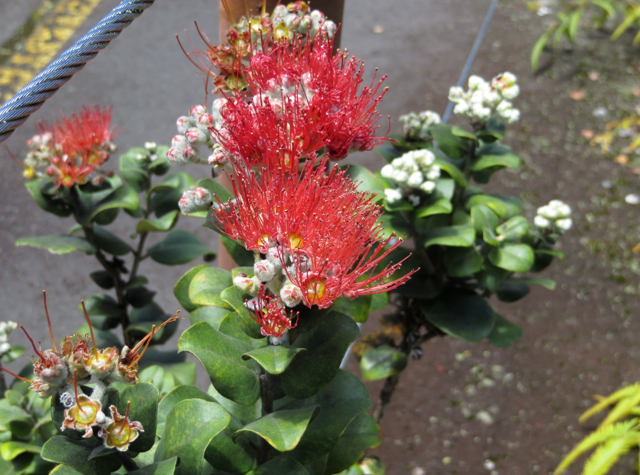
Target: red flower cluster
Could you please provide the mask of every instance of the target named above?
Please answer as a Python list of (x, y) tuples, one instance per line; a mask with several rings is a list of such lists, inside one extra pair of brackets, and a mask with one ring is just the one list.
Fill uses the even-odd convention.
[(102, 109), (98, 106), (89, 107), (83, 106), (82, 110), (68, 117), (63, 117), (50, 127), (43, 123), (37, 125), (43, 137), (46, 133), (52, 135), (50, 156), (42, 158), (48, 161), (46, 172), (53, 180), (56, 186), (71, 187), (76, 184), (83, 184), (93, 178), (98, 182), (104, 177), (101, 173), (92, 178), (91, 175), (108, 160), (115, 147), (111, 142), (117, 134), (110, 127), (112, 111), (111, 106)]
[[(261, 333), (266, 336), (281, 338), (288, 330), (297, 327), (297, 313), (296, 316), (296, 323), (292, 324), (292, 318), (288, 317), (286, 311), (278, 299), (268, 295), (265, 290), (264, 285), (262, 285), (256, 298), (254, 305), (248, 305), (250, 311), (254, 320), (261, 326)], [(293, 317), (293, 310), (290, 315)]]
[(288, 280), (300, 289), (303, 303), (307, 306), (328, 307), (339, 295), (354, 298), (361, 295), (383, 292), (400, 286), (410, 278), (411, 273), (390, 282), (383, 282), (400, 267), (401, 263), (388, 264), (380, 271), (377, 266), (402, 242), (398, 240), (381, 240), (381, 228), (375, 223), (381, 212), (380, 207), (371, 202), (371, 197), (357, 190), (356, 185), (337, 166), (326, 174), (327, 158), (317, 163), (308, 160), (300, 173), (290, 173), (281, 168), (264, 168), (259, 179), (251, 170), (237, 166), (233, 186), (237, 200), (220, 205), (216, 215), (221, 231), (233, 239), (243, 242), (246, 248), (266, 254), (274, 247)]
[(269, 166), (276, 156), (279, 164), (294, 163), (301, 158), (311, 158), (324, 151), (331, 160), (344, 159), (350, 151), (370, 150), (386, 138), (375, 136), (380, 116), (376, 108), (387, 90), (379, 91), (384, 78), (360, 89), (365, 65), (354, 57), (348, 58), (343, 52), (333, 53), (333, 41), (321, 36), (310, 43), (301, 39), (279, 44), (270, 49), (254, 55), (243, 74), (253, 100), (249, 100), (246, 94), (236, 93), (221, 111), (224, 128), (220, 131), (210, 129), (216, 140), (234, 157), (252, 165), (263, 164)]

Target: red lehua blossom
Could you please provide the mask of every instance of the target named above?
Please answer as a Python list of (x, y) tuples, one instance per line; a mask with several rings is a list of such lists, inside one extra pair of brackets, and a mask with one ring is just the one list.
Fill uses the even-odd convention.
[[(341, 160), (351, 151), (369, 150), (386, 139), (376, 135), (380, 116), (376, 109), (387, 90), (378, 93), (384, 77), (376, 83), (374, 78), (370, 84), (359, 91), (365, 64), (353, 57), (349, 58), (343, 53), (333, 54), (333, 41), (320, 36), (314, 42), (305, 42), (299, 38), (291, 43), (284, 42), (254, 55), (243, 73), (254, 99), (249, 104), (245, 95), (237, 93), (221, 111), (225, 128), (221, 131), (211, 130), (217, 141), (232, 155), (250, 164), (264, 163), (273, 152), (285, 150), (294, 155), (294, 160), (311, 155), (324, 147), (330, 160)], [(287, 130), (286, 134), (275, 135), (277, 130)]]
[(56, 155), (50, 159), (50, 165), (47, 169), (47, 174), (52, 177), (57, 187), (61, 186), (70, 187), (77, 183), (84, 184), (91, 173), (109, 159), (112, 145), (111, 141), (117, 134), (110, 127), (112, 108), (108, 107), (102, 109), (98, 106), (89, 107), (84, 105), (82, 110), (68, 117), (63, 117), (50, 128), (45, 124), (38, 124), (42, 133), (49, 131), (53, 134), (54, 151)]
[(279, 299), (267, 295), (265, 291), (264, 285), (262, 285), (258, 293), (254, 305), (247, 305), (250, 311), (252, 317), (261, 327), (261, 333), (265, 336), (271, 336), (277, 338), (281, 338), (288, 330), (296, 327), (298, 314), (296, 312), (296, 323), (292, 325), (293, 315), (293, 311), (289, 312), (291, 316), (287, 316), (287, 312), (279, 302)]
[(381, 240), (382, 231), (376, 222), (381, 213), (380, 207), (371, 202), (371, 196), (357, 190), (357, 186), (337, 166), (326, 175), (326, 157), (315, 167), (314, 161), (307, 161), (301, 173), (288, 173), (282, 169), (263, 169), (259, 180), (250, 170), (235, 166), (236, 177), (232, 181), (237, 200), (221, 205), (216, 215), (221, 231), (236, 240), (243, 242), (246, 248), (264, 253), (273, 245), (280, 246), (280, 259), (284, 267), (294, 265), (295, 272), (287, 272), (289, 279), (301, 289), (304, 304), (310, 307), (314, 304), (323, 309), (341, 295), (352, 298), (362, 295), (388, 291), (405, 283), (412, 273), (390, 282), (385, 282), (400, 266), (402, 262), (386, 265), (381, 271), (377, 271), (378, 265), (402, 242), (391, 238)]

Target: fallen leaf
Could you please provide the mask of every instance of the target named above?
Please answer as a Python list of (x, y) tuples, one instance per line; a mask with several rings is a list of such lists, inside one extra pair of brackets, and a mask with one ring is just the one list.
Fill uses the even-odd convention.
[(617, 163), (624, 165), (628, 164), (629, 160), (628, 156), (623, 154), (621, 154), (616, 157), (615, 157), (614, 161)]
[(588, 74), (588, 78), (593, 81), (595, 81), (599, 80), (599, 73), (596, 71), (590, 71)]
[(588, 140), (592, 139), (593, 138), (595, 134), (594, 134), (593, 130), (587, 129), (583, 129), (581, 132), (581, 136)]
[(385, 29), (383, 25), (374, 25), (372, 29), (373, 33), (379, 34), (383, 33)]
[(583, 100), (585, 97), (585, 95), (583, 91), (579, 91), (577, 90), (569, 93), (570, 98), (577, 101), (579, 100)]

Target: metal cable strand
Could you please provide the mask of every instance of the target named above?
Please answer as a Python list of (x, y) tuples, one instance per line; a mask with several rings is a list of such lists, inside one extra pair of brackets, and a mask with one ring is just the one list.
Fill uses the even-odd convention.
[(0, 108), (0, 143), (4, 141), (21, 125), (27, 120), (29, 116), (40, 108), (44, 102), (55, 94), (60, 87), (64, 84), (89, 61), (93, 58), (103, 49), (125, 28), (146, 9), (153, 4), (154, 0), (123, 0), (121, 3), (46, 68), (36, 76), (11, 99)]

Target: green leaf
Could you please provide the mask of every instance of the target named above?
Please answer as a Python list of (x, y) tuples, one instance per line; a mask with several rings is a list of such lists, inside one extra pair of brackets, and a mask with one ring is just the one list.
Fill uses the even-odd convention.
[(230, 422), (230, 416), (226, 410), (216, 403), (199, 399), (187, 399), (176, 404), (167, 416), (164, 434), (156, 450), (154, 461), (158, 462), (178, 456), (180, 457), (180, 464), (175, 471), (176, 475), (190, 475), (201, 474), (203, 467), (203, 459), (205, 451), (211, 440), (225, 428)]
[(232, 312), (230, 310), (213, 306), (204, 306), (197, 309), (189, 313), (189, 320), (192, 326), (196, 324), (196, 323), (205, 322), (212, 326), (214, 329), (218, 330), (223, 319)]
[[(85, 305), (89, 316), (93, 326), (101, 330), (108, 330), (114, 328), (118, 325), (121, 315), (121, 310), (116, 301), (109, 295), (97, 293), (90, 296), (85, 300)], [(82, 311), (82, 304), (77, 307)]]
[(25, 185), (28, 191), (36, 203), (44, 210), (60, 217), (67, 217), (71, 215), (72, 211), (63, 199), (43, 193), (42, 188), (43, 185), (50, 182), (47, 178), (43, 178), (33, 181), (27, 181)]
[(212, 305), (233, 310), (233, 307), (223, 300), (220, 295), (225, 289), (233, 285), (230, 272), (222, 269), (207, 266), (194, 275), (191, 279), (188, 290), (188, 298), (195, 306)]
[(98, 247), (108, 253), (113, 255), (120, 256), (125, 255), (133, 251), (130, 245), (112, 233), (102, 226), (95, 224), (93, 226), (95, 243)]
[(520, 160), (517, 156), (513, 154), (511, 148), (495, 142), (489, 144), (485, 144), (476, 151), (476, 158), (471, 162), (469, 167), (471, 171), (479, 171), (494, 167), (506, 167), (515, 169), (520, 167)]
[(384, 291), (384, 293), (373, 294), (370, 307), (370, 311), (381, 310), (387, 307), (389, 302), (388, 293)]
[(185, 264), (202, 255), (211, 252), (207, 247), (203, 245), (197, 237), (192, 233), (182, 230), (176, 230), (169, 233), (164, 240), (153, 246), (148, 249), (149, 256), (156, 262), (166, 265), (174, 265)]
[(482, 266), (483, 258), (473, 247), (461, 248), (450, 247), (445, 250), (443, 262), (448, 274), (453, 277), (464, 277), (472, 275), (481, 270)]
[(476, 232), (481, 235), (484, 229), (494, 230), (498, 225), (499, 221), (499, 217), (492, 209), (487, 206), (482, 204), (478, 204), (470, 208), (471, 219)]
[(165, 460), (161, 462), (151, 464), (137, 470), (126, 472), (129, 475), (171, 475), (175, 474), (176, 464), (178, 460), (178, 455), (169, 459)]
[(446, 333), (450, 335), (470, 341), (479, 341), (489, 335), (493, 327), (494, 321), (494, 312), (485, 299), (474, 292), (455, 289), (444, 291), (437, 299), (420, 301), (420, 308), (426, 319)]
[(439, 149), (443, 151), (448, 157), (455, 159), (459, 159), (464, 157), (469, 149), (469, 140), (466, 138), (454, 135), (452, 131), (453, 127), (439, 124), (431, 127), (430, 132), (437, 142)]
[(114, 282), (113, 278), (109, 272), (105, 270), (94, 271), (94, 272), (90, 273), (90, 278), (100, 287), (104, 289), (110, 289), (114, 287)]
[(434, 245), (438, 245), (458, 247), (471, 247), (475, 242), (475, 230), (473, 226), (469, 225), (460, 225), (458, 226), (450, 226), (437, 228), (429, 231), (424, 235), (424, 244), (425, 248)]
[(88, 460), (93, 448), (91, 441), (81, 441), (71, 440), (64, 436), (60, 435), (56, 435), (50, 439), (43, 445), (41, 453), (42, 458), (51, 462), (60, 463), (68, 465), (79, 472), (84, 475), (109, 475), (120, 467), (120, 462), (114, 457), (101, 457), (90, 460)]
[(137, 439), (131, 443), (129, 450), (136, 452), (146, 452), (152, 448), (156, 439), (156, 431), (159, 393), (157, 389), (153, 384), (138, 382), (137, 384), (128, 387), (120, 394), (120, 403), (118, 407), (120, 414), (125, 414), (127, 407), (127, 403), (130, 402), (129, 416), (131, 421), (138, 421), (143, 425), (144, 431), (140, 433)]
[(239, 244), (225, 235), (221, 233), (220, 239), (225, 248), (236, 264), (240, 266), (253, 266), (254, 260), (254, 255), (252, 251), (248, 251), (245, 247)]
[(580, 8), (571, 15), (570, 19), (570, 23), (568, 31), (568, 36), (571, 43), (573, 44), (575, 40), (580, 22), (581, 17), (583, 12)]
[(157, 219), (143, 219), (138, 222), (136, 229), (136, 233), (147, 232), (168, 231), (173, 228), (173, 227), (177, 221), (179, 214), (179, 210), (175, 210), (169, 212)]
[(345, 297), (338, 297), (332, 304), (331, 309), (336, 312), (342, 313), (351, 317), (355, 321), (359, 323), (364, 323), (367, 321), (369, 313), (371, 309), (372, 297), (371, 295), (362, 295), (353, 299)]
[(514, 281), (510, 279), (503, 281), (497, 289), (496, 293), (499, 300), (510, 303), (517, 301), (526, 296), (530, 291), (530, 289), (528, 285)]
[(293, 459), (284, 455), (276, 457), (264, 464), (251, 471), (246, 475), (310, 475), (308, 471), (303, 466)]
[(522, 216), (515, 216), (496, 228), (496, 231), (499, 236), (498, 241), (507, 241), (521, 238), (529, 231), (530, 227), (529, 222)]
[(636, 7), (631, 10), (632, 11), (627, 11), (623, 20), (613, 33), (611, 36), (611, 41), (617, 40), (630, 26), (640, 18), (640, 8)]
[[(244, 474), (253, 469), (256, 464), (256, 447), (254, 444), (256, 437), (240, 437), (234, 441), (233, 434), (243, 426), (242, 421), (236, 417), (232, 417), (229, 426), (214, 438), (209, 445), (205, 453), (205, 459), (213, 467), (223, 472), (234, 474)], [(256, 419), (253, 416), (251, 420)]]
[(483, 265), (483, 270), (476, 274), (476, 276), (480, 285), (486, 288), (492, 293), (496, 291), (498, 287), (508, 274), (508, 271), (494, 266), (485, 258)]
[(282, 410), (276, 411), (252, 422), (233, 434), (235, 439), (244, 432), (251, 432), (256, 434), (263, 438), (273, 447), (280, 452), (293, 450), (299, 443), (311, 419), (319, 410), (319, 406), (313, 406), (304, 408), (289, 410)]
[(515, 278), (509, 279), (509, 282), (515, 282), (528, 285), (539, 285), (551, 291), (555, 290), (556, 285), (555, 281), (551, 279), (530, 277)]
[(353, 419), (329, 454), (327, 462), (326, 473), (338, 473), (349, 468), (351, 466), (361, 460), (365, 450), (376, 447), (381, 443), (378, 435), (380, 428), (371, 415), (363, 413)]
[(378, 222), (383, 229), (382, 238), (386, 239), (393, 234), (397, 236), (402, 236), (406, 234), (410, 234), (413, 225), (406, 220), (402, 216), (391, 213), (384, 213), (378, 218)]
[(78, 250), (82, 251), (88, 254), (95, 254), (96, 248), (89, 242), (82, 238), (65, 235), (52, 235), (48, 236), (27, 237), (16, 240), (16, 246), (31, 246), (46, 249), (53, 254), (63, 255)]
[(448, 199), (444, 198), (437, 198), (434, 202), (428, 203), (416, 209), (415, 214), (417, 219), (433, 215), (440, 214), (447, 214), (451, 213), (453, 209), (453, 205)]
[[(111, 190), (107, 189), (96, 192), (85, 192), (78, 188), (78, 195), (81, 206), (76, 215), (76, 219), (80, 224), (85, 225), (89, 223), (100, 213), (104, 211), (116, 208), (122, 208), (132, 210), (139, 208), (139, 199), (135, 189), (128, 185), (124, 185)], [(107, 191), (110, 193), (104, 196)]]
[(24, 453), (29, 453), (40, 454), (40, 447), (27, 442), (9, 441), (1, 444), (0, 447), (0, 455), (4, 460), (9, 461)]
[(608, 440), (601, 445), (585, 463), (583, 475), (603, 475), (608, 473), (613, 465), (617, 462), (619, 458), (630, 450), (633, 446), (638, 445), (638, 438), (637, 434), (630, 434), (625, 437), (613, 438)]
[(186, 272), (177, 282), (174, 287), (174, 295), (182, 307), (188, 312), (192, 312), (199, 307), (191, 301), (189, 297), (189, 286), (194, 277), (202, 270), (211, 267), (204, 264), (195, 267)]
[(372, 201), (376, 202), (382, 199), (385, 195), (384, 191), (385, 185), (380, 178), (363, 166), (359, 165), (347, 165), (339, 167), (346, 171), (346, 175), (350, 177), (352, 181), (356, 183), (359, 191), (364, 192), (376, 194)]
[(469, 139), (470, 140), (477, 142), (478, 141), (475, 135), (461, 128), (454, 126), (452, 127), (451, 128), (451, 133), (456, 136)]
[(150, 290), (145, 287), (134, 287), (134, 288), (126, 292), (125, 297), (126, 301), (130, 304), (136, 309), (144, 307), (151, 303), (156, 292)]
[[(71, 467), (67, 465), (60, 464), (55, 467), (50, 473), (50, 475), (83, 475), (79, 472)], [(13, 475), (11, 473), (7, 475)]]
[(257, 339), (264, 338), (260, 330), (260, 326), (254, 319), (245, 305), (246, 300), (253, 298), (250, 294), (243, 293), (235, 284), (220, 292), (220, 298), (226, 303), (234, 309), (237, 315), (237, 320), (242, 331), (252, 338)]
[(483, 129), (478, 132), (478, 137), (482, 139), (486, 143), (491, 143), (497, 140), (503, 140), (505, 137), (505, 124), (496, 119), (496, 118), (491, 117)]
[(124, 154), (120, 156), (119, 167), (122, 176), (126, 183), (135, 189), (138, 193), (143, 191), (149, 187), (150, 183), (150, 178), (149, 173), (145, 170), (147, 161), (149, 157), (148, 151), (138, 147), (137, 148), (131, 149)]
[(385, 344), (369, 350), (365, 352), (360, 362), (360, 368), (362, 376), (365, 380), (374, 381), (380, 380), (400, 373), (407, 366), (407, 354)]
[(293, 348), (282, 345), (278, 346), (269, 345), (251, 351), (242, 355), (243, 360), (254, 359), (267, 373), (275, 375), (280, 374), (284, 372), (292, 361), (298, 354), (307, 352), (305, 348)]
[(496, 313), (493, 327), (488, 336), (489, 341), (492, 345), (503, 348), (508, 347), (514, 342), (519, 340), (521, 338), (523, 331), (522, 327), (520, 327), (512, 323), (500, 315)]
[(164, 431), (166, 420), (170, 411), (174, 408), (176, 404), (184, 400), (191, 399), (200, 399), (212, 402), (216, 402), (214, 398), (200, 389), (194, 386), (183, 385), (175, 388), (163, 397), (158, 404), (157, 417), (157, 432), (161, 435)]
[(206, 369), (212, 383), (223, 396), (241, 404), (252, 404), (260, 397), (260, 384), (258, 374), (258, 365), (253, 361), (242, 361), (242, 355), (249, 352), (253, 349), (250, 344), (220, 333), (205, 323), (199, 323), (184, 331), (178, 342), (179, 352), (187, 351), (197, 357)]
[(539, 61), (541, 54), (549, 39), (554, 30), (551, 29), (547, 29), (536, 42), (532, 50), (531, 57), (531, 69), (535, 71), (539, 65)]
[(374, 151), (388, 162), (391, 162), (392, 160), (401, 156), (402, 152), (394, 148), (392, 144), (387, 143), (380, 146), (374, 148)]
[(282, 375), (282, 387), (285, 393), (293, 398), (303, 399), (311, 396), (332, 380), (336, 374), (345, 353), (349, 346), (360, 334), (357, 324), (348, 316), (335, 312), (331, 312), (327, 315), (324, 315), (321, 321), (311, 330), (300, 335), (291, 346), (295, 349), (302, 348), (307, 348), (308, 352), (293, 360), (288, 368)]
[(443, 170), (455, 181), (456, 185), (462, 187), (466, 187), (468, 183), (462, 172), (461, 172), (459, 168), (445, 157), (444, 156), (440, 156), (439, 151), (435, 151), (436, 157), (434, 164), (438, 166)]
[(366, 387), (352, 374), (343, 370), (339, 370), (334, 379), (317, 393), (304, 400), (293, 400), (278, 409), (294, 409), (319, 405), (321, 409), (317, 416), (309, 425), (297, 447), (291, 453), (292, 457), (304, 464), (310, 463), (334, 448), (350, 423), (359, 415), (371, 407), (371, 402)]
[(514, 272), (527, 272), (534, 262), (534, 253), (531, 247), (525, 244), (506, 244), (500, 248), (493, 248), (488, 255), (490, 262), (497, 267)]

